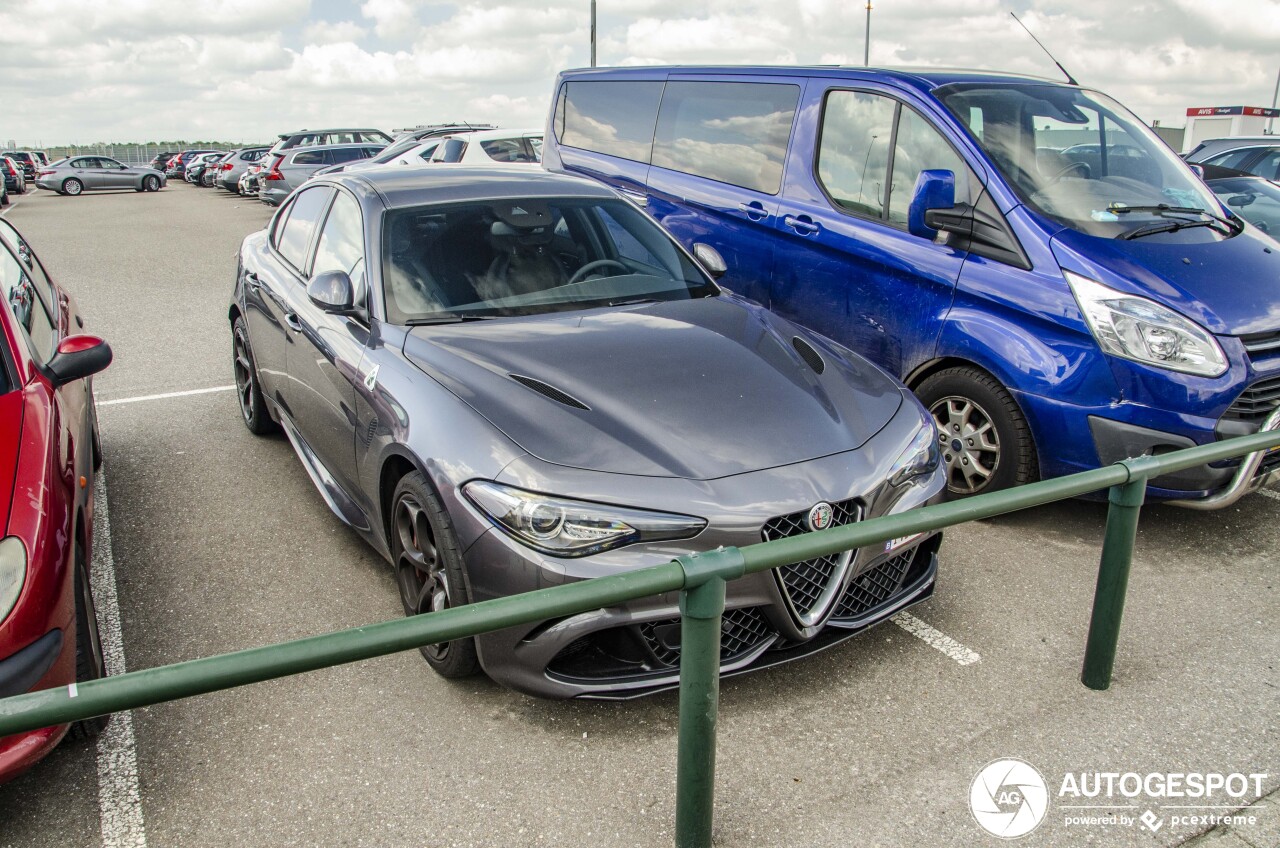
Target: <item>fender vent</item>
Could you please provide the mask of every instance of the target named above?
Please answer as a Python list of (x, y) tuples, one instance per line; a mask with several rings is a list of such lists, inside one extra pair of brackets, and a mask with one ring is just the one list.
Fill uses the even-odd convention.
[(825, 369), (825, 363), (820, 354), (807, 342), (803, 339), (797, 336), (792, 338), (792, 346), (800, 356), (816, 374), (822, 374)]
[(590, 407), (559, 389), (536, 379), (516, 374), (508, 374), (512, 379), (552, 400), (567, 406), (588, 411)]

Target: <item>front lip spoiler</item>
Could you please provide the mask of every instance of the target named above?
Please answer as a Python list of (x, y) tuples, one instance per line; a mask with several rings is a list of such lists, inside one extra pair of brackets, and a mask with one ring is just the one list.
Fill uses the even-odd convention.
[[(1185, 499), (1166, 501), (1172, 505), (1202, 511), (1221, 509), (1235, 503), (1245, 495), (1263, 487), (1277, 476), (1277, 471), (1255, 479), (1255, 475), (1260, 464), (1268, 451), (1258, 450), (1243, 458), (1233, 478), (1226, 488), (1216, 494), (1200, 499)], [(1280, 405), (1264, 421), (1258, 432), (1270, 431), (1280, 429)]]

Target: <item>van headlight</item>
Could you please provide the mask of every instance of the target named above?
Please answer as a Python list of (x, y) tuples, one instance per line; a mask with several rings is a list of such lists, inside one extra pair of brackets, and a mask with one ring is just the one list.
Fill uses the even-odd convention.
[(532, 492), (488, 481), (473, 481), (463, 486), (462, 491), (473, 504), (521, 543), (536, 550), (559, 557), (581, 557), (636, 542), (682, 539), (694, 536), (707, 525), (702, 518), (571, 500)]
[(15, 605), (21, 593), (25, 581), (27, 566), (27, 556), (24, 544), (17, 537), (7, 537), (0, 540), (0, 622), (4, 621)]
[(1201, 327), (1179, 314), (1148, 299), (1120, 292), (1072, 272), (1063, 270), (1064, 275), (1093, 335), (1104, 352), (1143, 363), (1186, 373), (1215, 377), (1227, 372), (1228, 364), (1225, 355), (1214, 337)]
[(891, 467), (888, 478), (891, 485), (899, 486), (931, 473), (939, 467), (940, 458), (938, 446), (938, 435), (934, 421), (930, 418), (925, 420)]

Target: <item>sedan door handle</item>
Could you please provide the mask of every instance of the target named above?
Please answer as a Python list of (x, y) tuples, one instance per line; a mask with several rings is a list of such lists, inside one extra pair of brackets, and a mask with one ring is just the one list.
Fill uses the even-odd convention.
[(818, 233), (821, 228), (819, 224), (804, 214), (799, 216), (786, 215), (783, 220), (784, 224), (802, 235), (812, 235)]
[(303, 332), (303, 325), (297, 314), (292, 312), (285, 312), (284, 317), (285, 323), (295, 332)]

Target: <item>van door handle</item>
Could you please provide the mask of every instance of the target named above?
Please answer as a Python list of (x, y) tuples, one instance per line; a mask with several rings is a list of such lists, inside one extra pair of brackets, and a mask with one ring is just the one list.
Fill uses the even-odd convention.
[(750, 202), (745, 202), (738, 204), (738, 209), (747, 215), (751, 220), (758, 221), (768, 216), (768, 212), (759, 201), (754, 201)]
[(790, 215), (786, 215), (783, 220), (784, 224), (802, 235), (812, 235), (818, 233), (822, 227), (806, 215), (794, 216)]
[(647, 207), (648, 197), (643, 193), (628, 189), (620, 188), (620, 193), (637, 204), (642, 207)]

